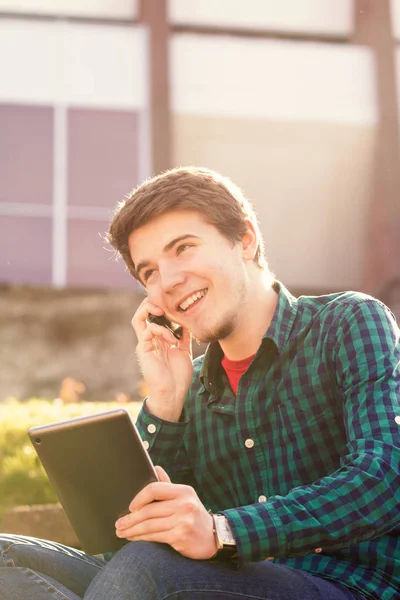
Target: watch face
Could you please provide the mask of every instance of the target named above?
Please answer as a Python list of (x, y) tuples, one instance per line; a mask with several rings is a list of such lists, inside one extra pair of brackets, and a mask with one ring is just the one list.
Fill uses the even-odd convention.
[(221, 515), (216, 520), (216, 525), (220, 539), (222, 540), (223, 544), (232, 545), (236, 544), (231, 528), (228, 521), (225, 516)]

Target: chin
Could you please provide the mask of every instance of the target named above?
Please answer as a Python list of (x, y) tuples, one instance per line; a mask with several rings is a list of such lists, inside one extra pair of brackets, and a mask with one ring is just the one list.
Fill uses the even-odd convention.
[(230, 336), (233, 332), (235, 328), (236, 322), (236, 317), (231, 317), (233, 318), (226, 319), (221, 323), (217, 323), (214, 327), (207, 330), (199, 331), (201, 332), (192, 331), (193, 336), (197, 339), (202, 343), (214, 343), (225, 339)]

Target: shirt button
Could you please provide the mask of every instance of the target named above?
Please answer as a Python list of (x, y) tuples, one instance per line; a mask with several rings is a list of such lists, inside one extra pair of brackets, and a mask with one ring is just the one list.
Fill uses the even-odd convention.
[(267, 497), (264, 495), (260, 495), (258, 499), (258, 502), (262, 503), (267, 501)]
[(395, 420), (396, 424), (400, 425), (400, 415), (399, 415), (395, 417)]
[(148, 432), (151, 434), (155, 433), (156, 431), (156, 426), (153, 424), (149, 424), (147, 428)]
[(315, 551), (315, 553), (321, 553), (322, 552), (322, 548), (316, 548)]
[(143, 444), (146, 450), (148, 450), (149, 446), (149, 442), (146, 440), (142, 442), (144, 443)]
[(245, 444), (246, 447), (249, 448), (253, 448), (254, 444), (254, 441), (251, 439), (246, 439)]

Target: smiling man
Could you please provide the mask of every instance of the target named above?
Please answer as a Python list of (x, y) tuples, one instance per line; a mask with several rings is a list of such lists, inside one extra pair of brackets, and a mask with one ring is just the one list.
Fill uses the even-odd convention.
[[(191, 167), (171, 170), (140, 185), (117, 209), (109, 229), (109, 240), (148, 294), (131, 320), (138, 339), (137, 356), (149, 392), (136, 423), (159, 473), (160, 481), (147, 486), (131, 501), (130, 514), (116, 521), (116, 535), (130, 541), (107, 562), (37, 540), (3, 538), (0, 575), (6, 600), (16, 597), (30, 577), (36, 587), (30, 587), (30, 599), (65, 597), (91, 600), (209, 599), (327, 600), (394, 599), (400, 597), (400, 417), (399, 330), (390, 311), (379, 300), (354, 292), (295, 298), (270, 272), (264, 256), (263, 240), (252, 207), (232, 181), (206, 169)], [(183, 328), (179, 342), (169, 329), (149, 320), (149, 315), (164, 316)], [(192, 361), (191, 337), (210, 343), (204, 356)]]

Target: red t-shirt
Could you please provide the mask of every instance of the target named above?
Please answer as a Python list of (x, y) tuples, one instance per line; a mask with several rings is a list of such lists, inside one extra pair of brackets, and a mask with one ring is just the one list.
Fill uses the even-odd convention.
[(232, 389), (236, 396), (237, 393), (239, 382), (241, 376), (247, 369), (250, 365), (255, 355), (254, 353), (253, 355), (247, 358), (236, 361), (228, 359), (225, 355), (222, 359), (221, 364), (225, 371)]

